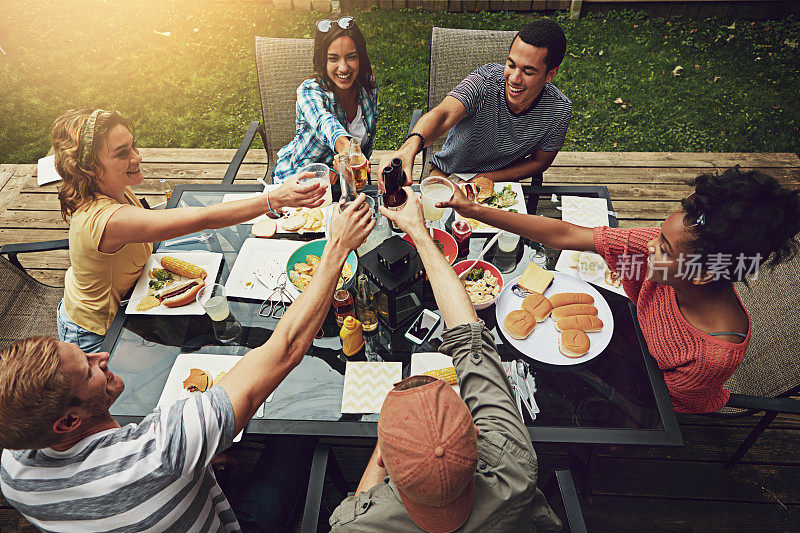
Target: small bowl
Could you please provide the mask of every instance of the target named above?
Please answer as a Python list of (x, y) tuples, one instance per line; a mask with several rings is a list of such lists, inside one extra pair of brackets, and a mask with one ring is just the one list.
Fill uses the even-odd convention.
[[(444, 247), (444, 251), (449, 262), (452, 266), (458, 254), (458, 247), (456, 241), (450, 234), (443, 230), (437, 228), (433, 228), (434, 235), (434, 239), (442, 243)], [(402, 238), (416, 247), (412, 239), (408, 234), (404, 234)]]
[[(484, 309), (494, 304), (497, 300), (504, 286), (504, 280), (499, 270), (493, 264), (480, 260), (471, 268), (482, 268), (491, 272), (494, 277), (498, 279), (499, 283), (498, 288), (498, 295), (493, 299), (488, 302), (478, 304), (473, 302), (473, 305), (476, 310)], [(463, 260), (453, 266), (456, 275), (459, 275), (467, 269), (471, 265), (474, 260)]]
[[(293, 286), (294, 285), (289, 277), (289, 272), (293, 270), (295, 264), (306, 261), (306, 255), (314, 255), (321, 258), (324, 249), (328, 240), (323, 238), (311, 241), (303, 245), (292, 254), (287, 262), (286, 269), (286, 274)], [(348, 256), (346, 262), (350, 264), (352, 271), (351, 277), (344, 283), (343, 288), (346, 290), (352, 286), (355, 280), (358, 263), (357, 254), (353, 251)], [(301, 288), (295, 286), (301, 293)]]

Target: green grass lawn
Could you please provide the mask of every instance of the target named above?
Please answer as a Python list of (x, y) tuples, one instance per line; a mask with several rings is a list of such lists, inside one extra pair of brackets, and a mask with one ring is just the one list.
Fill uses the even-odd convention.
[[(268, 3), (250, 1), (48, 0), (36, 2), (6, 2), (0, 13), (0, 44), (8, 54), (0, 56), (0, 163), (31, 163), (48, 151), (50, 123), (64, 110), (84, 105), (116, 109), (134, 120), (140, 146), (227, 148), (237, 147), (248, 121), (261, 119), (253, 54), (253, 36), (312, 37), (313, 22), (324, 15), (316, 12), (278, 12)], [(797, 152), (800, 123), (797, 88), (800, 83), (800, 21), (793, 19), (763, 22), (650, 18), (647, 14), (626, 12), (591, 16), (574, 22), (563, 13), (556, 14), (568, 37), (568, 53), (554, 82), (573, 102), (573, 119), (564, 149), (598, 151), (690, 151)], [(373, 67), (381, 87), (379, 128), (376, 149), (395, 148), (403, 139), (412, 109), (426, 104), (430, 31), (431, 26), (515, 30), (536, 14), (492, 13), (435, 13), (375, 10), (355, 14), (366, 36)], [(672, 75), (676, 66), (684, 67), (682, 76)]]

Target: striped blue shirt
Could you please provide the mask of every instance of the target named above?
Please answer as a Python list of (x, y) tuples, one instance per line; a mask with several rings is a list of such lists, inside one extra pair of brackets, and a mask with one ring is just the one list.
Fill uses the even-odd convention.
[[(337, 101), (332, 93), (323, 89), (315, 79), (307, 79), (297, 88), (296, 119), (296, 136), (290, 143), (279, 150), (273, 174), (273, 183), (281, 183), (307, 164), (321, 162), (333, 168), (334, 147), (337, 139), (343, 135), (351, 137), (346, 128), (348, 123), (345, 110)], [(362, 143), (362, 151), (369, 158), (372, 152), (373, 142), (375, 138), (378, 113), (378, 88), (368, 91), (359, 85), (359, 103), (362, 113), (362, 118), (367, 134), (367, 141)]]
[(222, 387), (216, 386), (201, 394), (195, 394), (164, 409), (158, 408), (140, 423), (100, 432), (87, 437), (66, 451), (60, 452), (50, 449), (3, 451), (0, 466), (0, 487), (6, 499), (37, 527), (45, 531), (143, 531), (204, 532), (241, 531), (238, 522), (209, 465), (212, 456), (230, 446), (234, 435), (234, 415), (230, 400)]
[(538, 150), (555, 153), (562, 148), (571, 118), (572, 102), (552, 84), (546, 83), (540, 96), (528, 110), (516, 115), (509, 110), (505, 97), (504, 66), (499, 64), (486, 64), (474, 71), (455, 87), (448, 95), (456, 98), (464, 105), (467, 115), (451, 129), (441, 150), (430, 158), (433, 165), (448, 173), (459, 172), (487, 172), (505, 168), (522, 158), (532, 155)]

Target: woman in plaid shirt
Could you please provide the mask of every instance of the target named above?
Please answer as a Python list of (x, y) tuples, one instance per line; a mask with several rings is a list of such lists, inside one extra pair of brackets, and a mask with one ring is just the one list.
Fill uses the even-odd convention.
[(303, 166), (310, 163), (321, 162), (332, 168), (335, 154), (349, 153), (350, 138), (360, 139), (363, 154), (370, 157), (376, 132), (378, 91), (366, 49), (365, 39), (352, 17), (343, 17), (338, 19), (324, 19), (317, 22), (313, 56), (315, 77), (304, 81), (297, 90), (296, 119), (296, 136), (288, 145), (279, 150), (278, 157), (273, 173), (273, 183), (281, 183)]

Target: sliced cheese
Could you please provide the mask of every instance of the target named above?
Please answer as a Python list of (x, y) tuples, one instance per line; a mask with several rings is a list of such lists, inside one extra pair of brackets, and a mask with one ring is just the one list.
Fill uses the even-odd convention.
[(554, 274), (542, 268), (538, 265), (534, 263), (529, 263), (523, 274), (518, 281), (518, 285), (527, 290), (536, 292), (540, 294), (544, 293), (554, 279)]

